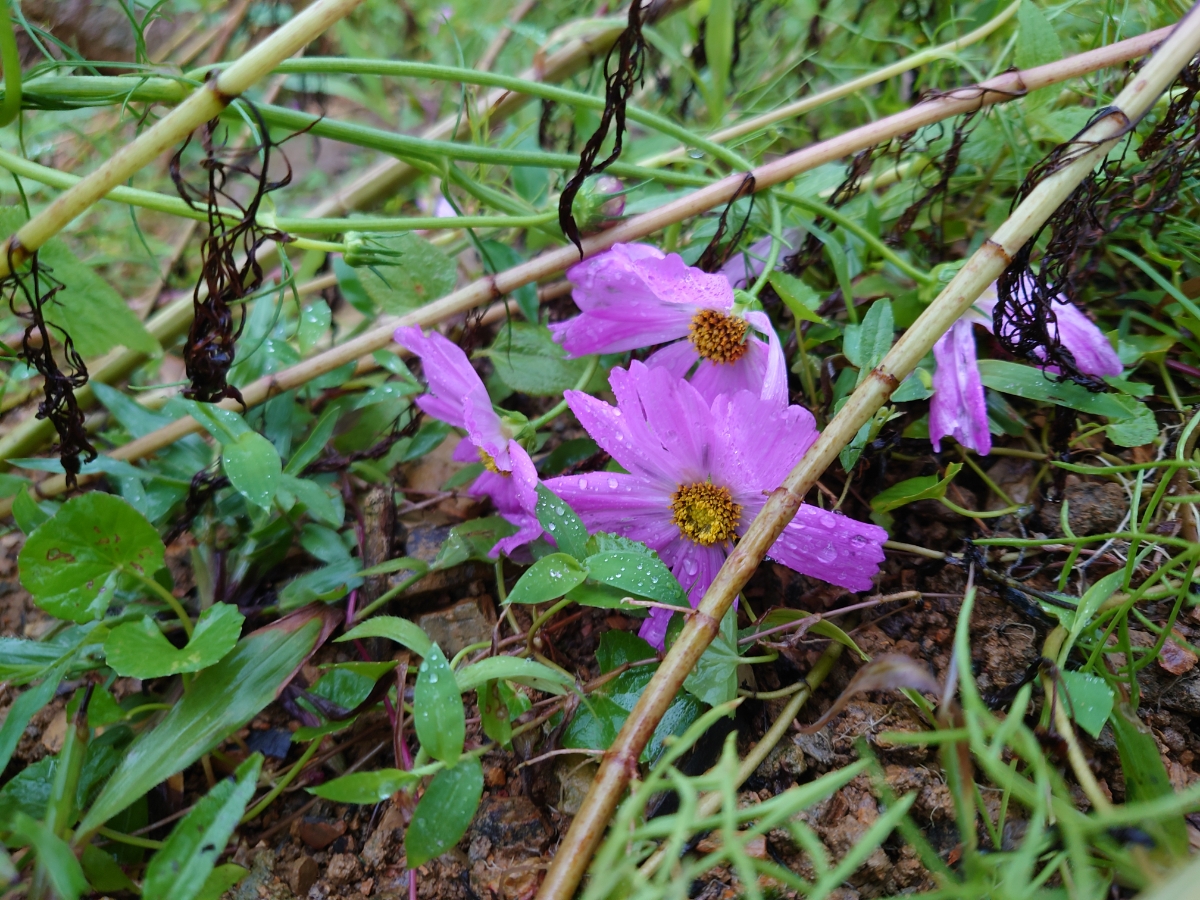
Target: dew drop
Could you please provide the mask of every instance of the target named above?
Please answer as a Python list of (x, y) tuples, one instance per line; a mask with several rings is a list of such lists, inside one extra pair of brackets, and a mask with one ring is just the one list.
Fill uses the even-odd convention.
[(438, 675), (435, 673), (429, 675), (428, 682), (435, 685), (438, 681)]
[(858, 548), (862, 547), (869, 542), (866, 537), (860, 534), (856, 534), (851, 537), (851, 544)]
[(696, 563), (693, 559), (689, 558), (684, 561), (684, 567), (687, 574), (692, 575), (696, 574), (698, 567)]
[(651, 583), (653, 584), (657, 584), (659, 580), (658, 577), (651, 576)]
[(817, 550), (816, 554), (818, 559), (823, 563), (831, 563), (837, 559), (837, 553), (832, 544), (828, 544)]
[(586, 489), (588, 486), (588, 482), (586, 478), (580, 478), (577, 486), (581, 489)]
[(550, 531), (555, 531), (556, 527), (555, 523), (552, 522), (547, 524)]
[(611, 489), (616, 489), (619, 483), (617, 479), (610, 477), (608, 480), (608, 487)]
[(555, 507), (555, 514), (559, 516), (563, 516), (566, 512), (565, 507), (561, 506)]

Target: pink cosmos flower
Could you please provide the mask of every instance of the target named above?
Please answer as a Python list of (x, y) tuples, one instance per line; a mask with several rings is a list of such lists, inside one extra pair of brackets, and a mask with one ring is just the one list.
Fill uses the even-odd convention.
[(456, 447), (452, 459), (461, 462), (482, 462), (486, 468), (467, 491), (473, 497), (490, 497), (498, 512), (519, 529), (517, 534), (501, 539), (489, 553), (494, 558), (538, 538), (543, 532), (536, 515), (538, 475), (526, 450), (515, 440), (493, 408), (487, 390), (462, 349), (437, 332), (425, 336), (417, 325), (395, 329), (394, 340), (423, 360), (429, 391), (414, 401), (426, 414), (466, 431), (467, 437)]
[[(937, 369), (933, 377), (933, 391), (929, 421), (930, 436), (935, 452), (940, 452), (942, 437), (951, 436), (962, 445), (982, 455), (990, 453), (991, 443), (984, 390), (979, 372), (972, 326), (979, 323), (992, 332), (994, 325), (994, 311), (999, 299), (993, 284), (983, 294), (972, 309), (962, 316), (934, 346)], [(1121, 375), (1122, 366), (1116, 352), (1099, 328), (1080, 310), (1063, 295), (1055, 300), (1056, 331), (1063, 346), (1072, 353), (1081, 372), (1095, 376)]]
[[(787, 377), (782, 348), (766, 314), (758, 311), (734, 314), (734, 291), (727, 277), (687, 266), (677, 254), (666, 255), (652, 246), (637, 244), (616, 244), (612, 248), (571, 268), (566, 275), (575, 286), (572, 297), (581, 311), (577, 317), (550, 326), (556, 340), (564, 346), (568, 357), (627, 351), (667, 343), (645, 361), (651, 367), (663, 367), (681, 379), (696, 366), (691, 382), (706, 400), (746, 390), (783, 407), (787, 402)], [(767, 337), (766, 342), (751, 333), (751, 328)]]
[[(632, 362), (628, 370), (614, 369), (609, 380), (618, 402), (615, 408), (582, 392), (567, 391), (567, 402), (589, 435), (629, 473), (598, 472), (552, 478), (545, 484), (572, 507), (591, 531), (604, 530), (644, 542), (668, 564), (696, 606), (739, 535), (818, 435), (812, 415), (800, 406), (782, 406), (748, 391), (718, 396), (710, 403), (695, 387), (664, 368)], [(888, 537), (883, 529), (805, 504), (770, 550), (769, 557), (800, 572), (855, 591), (868, 590), (883, 558), (882, 543)], [(661, 649), (670, 613), (655, 608), (640, 635)]]

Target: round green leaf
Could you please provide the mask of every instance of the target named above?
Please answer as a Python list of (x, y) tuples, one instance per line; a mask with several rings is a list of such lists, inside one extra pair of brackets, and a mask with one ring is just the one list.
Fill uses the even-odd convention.
[(452, 764), (461, 754), (465, 738), (465, 719), (461, 697), (454, 673), (437, 644), (432, 644), (428, 654), (420, 664), (414, 694), (414, 726), (422, 748), (432, 757)]
[(222, 461), (225, 472), (234, 488), (245, 497), (248, 502), (263, 508), (269, 508), (279, 487), (282, 471), (281, 459), (273, 444), (257, 432), (246, 432), (223, 445)]
[(164, 565), (164, 547), (156, 530), (139, 512), (118, 497), (101, 493), (91, 493), (69, 499), (54, 517), (41, 524), (29, 537), (19, 556), (20, 579), (40, 608), (59, 618), (83, 622), (102, 617), (106, 611), (121, 572), (150, 576)]
[(185, 648), (179, 649), (170, 644), (153, 619), (147, 615), (137, 622), (129, 622), (116, 626), (106, 638), (104, 648), (108, 663), (120, 676), (144, 679), (198, 671), (216, 663), (232, 650), (239, 638), (244, 618), (234, 605), (219, 603), (202, 612), (192, 636)]
[(514, 586), (508, 597), (509, 603), (534, 604), (556, 599), (584, 582), (589, 572), (573, 558), (565, 553), (552, 553), (539, 560), (524, 573)]
[(483, 785), (482, 767), (476, 758), (470, 756), (451, 768), (444, 769), (436, 775), (418, 804), (405, 836), (405, 848), (408, 867), (414, 868), (440, 855), (457, 843), (465, 833), (477, 809), (482, 795)]

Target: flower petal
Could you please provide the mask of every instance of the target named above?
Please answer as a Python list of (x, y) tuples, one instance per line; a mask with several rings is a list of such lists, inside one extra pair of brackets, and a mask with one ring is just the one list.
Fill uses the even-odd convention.
[(694, 608), (698, 605), (721, 567), (727, 555), (728, 548), (719, 544), (707, 546), (696, 544), (684, 538), (681, 538), (659, 551), (660, 556), (669, 567), (686, 592), (690, 603)]
[(929, 430), (934, 450), (940, 451), (941, 439), (947, 435), (955, 438), (958, 442), (982, 455), (987, 455), (991, 448), (991, 436), (989, 431), (985, 396), (978, 368), (975, 343), (971, 321), (961, 318), (935, 343), (934, 352), (937, 368), (933, 376), (934, 394), (930, 405)]
[(536, 514), (538, 474), (528, 454), (520, 444), (511, 439), (507, 450), (512, 463), (512, 473), (507, 475), (484, 471), (474, 482), (468, 492), (472, 496), (481, 497), (486, 496), (491, 499), (498, 513), (520, 529), (516, 534), (499, 540), (488, 554), (495, 559), (500, 552), (509, 553), (514, 549), (536, 539), (543, 531)]
[(567, 503), (580, 517), (590, 532), (605, 531), (643, 542), (652, 549), (659, 550), (680, 536), (673, 519), (670, 497), (674, 487), (669, 491), (636, 475), (600, 471), (553, 478), (545, 482), (546, 487)]
[[(666, 369), (649, 367), (634, 360), (627, 370), (614, 369), (610, 375), (610, 384), (617, 399), (620, 413), (634, 450), (642, 460), (641, 468), (659, 478), (679, 484), (707, 480), (714, 457), (712, 416), (709, 404), (690, 383), (672, 376)], [(633, 470), (622, 461), (618, 460), (626, 469)]]
[(805, 504), (768, 552), (769, 557), (803, 574), (855, 591), (869, 590), (884, 558), (882, 546), (888, 535), (883, 528)]
[(396, 328), (395, 340), (422, 360), (430, 392), (416, 399), (417, 405), (427, 414), (467, 431), (471, 442), (491, 455), (500, 469), (508, 471), (511, 464), (507, 453), (508, 437), (504, 434), (500, 420), (494, 411), (487, 391), (462, 349), (439, 333), (423, 334), (419, 326)]
[(599, 353), (623, 352), (678, 339), (687, 335), (690, 323), (698, 307), (691, 297), (674, 292), (668, 297), (662, 296), (651, 281), (655, 274), (647, 269), (664, 261), (661, 253), (650, 246), (617, 244), (608, 250), (571, 268), (566, 275), (575, 286), (572, 296), (581, 313), (571, 319), (550, 326), (553, 335), (571, 357)]
[(781, 343), (771, 321), (764, 311), (750, 311), (745, 314), (746, 321), (760, 332), (768, 337), (767, 357), (765, 361), (762, 386), (759, 396), (785, 407), (788, 401), (787, 367)]
[(712, 407), (714, 430), (723, 440), (713, 466), (713, 481), (729, 488), (735, 501), (742, 505), (744, 510), (761, 505), (765, 493), (779, 486), (800, 458), (814, 442), (818, 434), (812, 414), (801, 406), (792, 405), (781, 410), (775, 402), (744, 392), (735, 395), (718, 397)]
[(645, 362), (646, 366), (664, 368), (677, 378), (684, 379), (700, 358), (693, 344), (688, 340), (682, 340), (667, 345), (656, 351), (646, 358)]
[(645, 619), (639, 629), (639, 636), (661, 652), (665, 646), (665, 639), (672, 613), (665, 609), (657, 607), (651, 608), (649, 616)]
[(1119, 357), (1106, 336), (1080, 309), (1064, 297), (1060, 297), (1054, 306), (1059, 336), (1062, 346), (1071, 352), (1080, 371), (1091, 376), (1119, 376), (1123, 370)]

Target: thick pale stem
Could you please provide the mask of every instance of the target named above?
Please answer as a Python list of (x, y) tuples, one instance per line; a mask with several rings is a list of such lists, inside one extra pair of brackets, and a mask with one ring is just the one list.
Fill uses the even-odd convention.
[(63, 193), (8, 240), (0, 257), (0, 278), (11, 273), (10, 266), (19, 264), (77, 217), (138, 171), (184, 139), (197, 127), (218, 115), (234, 99), (261, 77), (322, 33), (334, 22), (348, 14), (362, 0), (317, 0), (213, 80), (195, 92), (134, 141), (117, 152), (95, 171)]
[[(980, 85), (962, 88), (918, 104), (905, 111), (800, 150), (753, 170), (756, 191), (784, 182), (804, 172), (933, 123), (991, 104), (1006, 102), (1021, 94), (1144, 55), (1167, 35), (1169, 29), (1163, 29), (1047, 65), (1023, 71), (1007, 73)], [(370, 354), (391, 344), (393, 330), (400, 325), (430, 325), (564, 270), (581, 259), (573, 246), (552, 250), (516, 267), (468, 285), (402, 318), (384, 317), (376, 327), (354, 339), (247, 386), (242, 392), (247, 405), (255, 405), (357, 359), (360, 372), (375, 366)], [(724, 203), (743, 189), (744, 175), (734, 174), (656, 209), (627, 220), (583, 242), (583, 256), (591, 256), (617, 243), (639, 240), (666, 227)], [(111, 452), (113, 459), (139, 460), (200, 429), (198, 424), (188, 417)], [(0, 444), (0, 458), (10, 458), (18, 448), (27, 453), (28, 442), (16, 432)], [(65, 491), (65, 481), (59, 475), (38, 484), (39, 496), (54, 496)], [(170, 311), (184, 330), (191, 314), (190, 299)], [(128, 370), (128, 354), (115, 357), (109, 371)], [(11, 500), (0, 500), (0, 517), (11, 512)], [(861, 400), (852, 399), (843, 414)], [(238, 404), (226, 401), (229, 408), (236, 409)], [(44, 424), (40, 419), (30, 429)], [(151, 330), (161, 340), (160, 331)]]
[[(1116, 98), (1111, 113), (1092, 126), (1080, 139), (1078, 156), (1040, 183), (987, 242), (978, 250), (861, 385), (753, 521), (707, 591), (695, 615), (689, 616), (677, 641), (643, 693), (602, 763), (587, 797), (558, 850), (539, 895), (540, 900), (566, 900), (574, 894), (646, 744), (678, 690), (716, 634), (719, 621), (800, 506), (817, 479), (949, 327), (1000, 274), (1012, 258), (1135, 122), (1139, 120), (1200, 48), (1200, 17), (1194, 7), (1159, 51)], [(1027, 76), (1024, 87), (1031, 90), (1036, 86)]]

